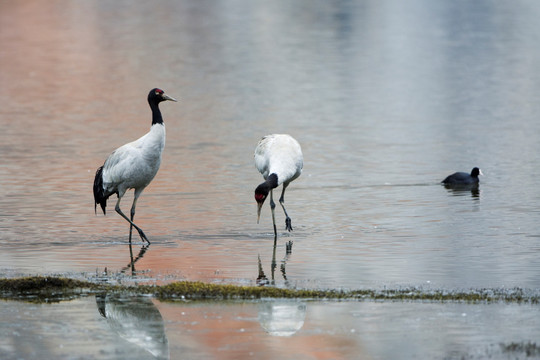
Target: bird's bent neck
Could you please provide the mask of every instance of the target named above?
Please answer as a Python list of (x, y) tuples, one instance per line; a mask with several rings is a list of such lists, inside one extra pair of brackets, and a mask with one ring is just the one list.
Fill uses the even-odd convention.
[(270, 190), (277, 187), (278, 185), (278, 178), (277, 174), (273, 173), (269, 175), (264, 183), (266, 188), (268, 188), (268, 190)]
[(160, 109), (159, 108), (159, 103), (155, 102), (149, 102), (150, 107), (152, 111), (152, 125), (157, 124), (163, 124), (163, 120)]
[(263, 195), (261, 198), (264, 200), (270, 191), (278, 186), (278, 178), (276, 174), (272, 172), (263, 183), (259, 184), (255, 190), (256, 198), (257, 199), (257, 194)]

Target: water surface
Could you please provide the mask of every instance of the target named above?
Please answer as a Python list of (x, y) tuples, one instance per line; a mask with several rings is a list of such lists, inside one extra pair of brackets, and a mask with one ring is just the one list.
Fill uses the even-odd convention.
[[(0, 20), (2, 45), (0, 92), (4, 100), (1, 110), (0, 218), (3, 273), (84, 273), (107, 270), (118, 271), (129, 263), (126, 223), (110, 208), (107, 217), (95, 216), (91, 189), (94, 173), (113, 149), (146, 133), (151, 119), (145, 99), (148, 89), (158, 85), (182, 102), (161, 104), (168, 132), (161, 170), (138, 204), (137, 221), (153, 242), (136, 267), (152, 278), (253, 282), (259, 253), (264, 263), (271, 262), (273, 248), (270, 211), (267, 205), (257, 226), (253, 190), (262, 179), (253, 166), (252, 152), (259, 138), (266, 133), (290, 133), (302, 143), (305, 159), (304, 174), (288, 188), (286, 200), (295, 231), (285, 233), (283, 215), (278, 212), (278, 260), (285, 257), (284, 242), (294, 240), (294, 249), (286, 264), (289, 282), (302, 286), (355, 288), (385, 284), (434, 284), (444, 287), (520, 286), (538, 288), (540, 270), (536, 170), (540, 161), (536, 63), (540, 53), (535, 41), (540, 33), (536, 19), (540, 8), (533, 2), (521, 1), (514, 4), (484, 3), (368, 2), (265, 3), (241, 2), (163, 2), (155, 6), (94, 1), (81, 4), (59, 1), (45, 4), (38, 2), (2, 2)], [(453, 171), (469, 171), (477, 165), (486, 173), (477, 192), (447, 190), (437, 183)], [(131, 193), (121, 204), (127, 212), (131, 203)]]
[[(540, 168), (539, 75), (540, 6), (534, 1), (497, 2), (367, 1), (247, 1), (76, 2), (0, 1), (0, 125), (0, 275), (54, 274), (122, 282), (165, 282), (182, 279), (255, 285), (260, 261), (266, 276), (277, 286), (351, 289), (414, 286), (454, 289), (495, 287), (540, 289), (538, 174)], [(155, 86), (182, 101), (160, 105), (168, 132), (161, 170), (139, 200), (136, 220), (153, 243), (146, 249), (138, 239), (134, 242), (135, 278), (131, 274), (127, 224), (110, 208), (106, 217), (94, 214), (92, 188), (94, 173), (113, 149), (144, 134), (152, 122), (145, 96)], [(253, 151), (260, 137), (270, 133), (290, 133), (303, 145), (304, 173), (287, 189), (286, 204), (295, 231), (286, 233), (283, 214), (277, 209), (279, 239), (274, 250), (270, 208), (265, 204), (260, 224), (256, 223), (255, 187), (262, 181), (253, 164)], [(456, 190), (443, 188), (438, 182), (454, 171), (469, 171), (477, 165), (485, 173), (477, 190)], [(353, 349), (368, 344), (380, 333), (353, 325), (363, 341), (343, 335), (351, 329), (312, 330), (316, 333), (333, 332)], [(425, 305), (361, 304), (360, 316), (381, 309), (403, 316), (406, 308)], [(527, 317), (525, 307), (497, 305), (487, 311), (511, 312), (507, 318)], [(446, 322), (444, 307), (427, 305), (437, 324)], [(535, 341), (539, 334), (510, 336), (514, 331), (504, 332), (507, 341)], [(472, 337), (487, 347), (504, 340), (490, 335), (483, 339)], [(122, 202), (123, 211), (130, 211), (131, 193)], [(306, 320), (312, 310), (325, 308), (324, 303), (308, 306)], [(390, 334), (374, 343), (395, 343)], [(285, 242), (294, 241), (291, 255), (286, 253)], [(492, 331), (489, 324), (477, 333)]]
[(515, 359), (538, 358), (540, 351), (535, 343), (525, 339), (538, 339), (540, 326), (538, 306), (499, 304), (488, 305), (466, 304), (347, 302), (303, 302), (280, 300), (268, 300), (261, 303), (249, 302), (192, 302), (162, 303), (147, 297), (121, 297), (102, 294), (59, 304), (40, 304), (5, 302), (0, 309), (3, 321), (1, 325), (0, 354), (3, 359), (21, 358), (34, 359), (82, 358), (87, 359), (176, 359), (180, 358), (197, 359), (414, 359)]

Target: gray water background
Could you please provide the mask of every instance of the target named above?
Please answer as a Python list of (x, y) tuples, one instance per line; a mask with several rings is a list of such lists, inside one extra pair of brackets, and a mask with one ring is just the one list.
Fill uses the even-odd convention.
[[(257, 225), (253, 190), (263, 179), (253, 166), (253, 150), (260, 137), (269, 133), (290, 133), (302, 144), (305, 160), (303, 175), (288, 188), (286, 202), (295, 231), (286, 234), (283, 215), (278, 208), (278, 260), (285, 255), (284, 242), (295, 241), (287, 266), (288, 280), (299, 286), (359, 288), (393, 284), (420, 285), (428, 283), (451, 288), (519, 286), (539, 287), (538, 171), (540, 163), (539, 78), (537, 68), (540, 58), (539, 6), (534, 2), (347, 2), (162, 2), (155, 4), (96, 1), (81, 3), (56, 1), (46, 4), (35, 2), (3, 2), (0, 18), (2, 49), (0, 80), (1, 157), (0, 182), (1, 271), (34, 274), (120, 270), (128, 261), (126, 222), (109, 207), (108, 217), (94, 216), (92, 186), (95, 171), (115, 148), (146, 133), (151, 119), (145, 96), (150, 88), (160, 87), (181, 102), (160, 105), (168, 132), (161, 170), (138, 202), (137, 221), (153, 242), (137, 266), (152, 279), (176, 278), (249, 282), (256, 277), (258, 254), (266, 264), (272, 256), (272, 226), (267, 203)], [(476, 165), (484, 172), (478, 192), (448, 190), (438, 184), (449, 173), (471, 170)], [(131, 192), (121, 204), (126, 212), (131, 205)]]
[[(262, 181), (253, 164), (253, 151), (260, 137), (269, 133), (290, 133), (301, 143), (306, 160), (302, 176), (289, 186), (285, 197), (294, 232), (284, 231), (284, 217), (279, 208), (275, 284), (281, 287), (356, 289), (416, 287), (429, 289), (540, 288), (539, 226), (538, 225), (540, 6), (534, 1), (0, 1), (0, 274), (6, 278), (19, 275), (54, 274), (110, 281), (163, 283), (182, 279), (255, 285), (259, 262), (270, 279), (274, 244), (268, 203), (258, 225), (253, 190)], [(297, 348), (273, 342), (281, 357), (314, 358), (313, 344), (345, 350), (334, 357), (348, 358), (368, 343), (365, 358), (505, 358), (498, 343), (512, 344), (538, 340), (537, 309), (528, 305), (308, 304), (305, 327), (289, 339), (298, 341)], [(93, 212), (92, 184), (95, 171), (115, 148), (148, 132), (151, 116), (146, 101), (147, 90), (158, 86), (181, 101), (161, 104), (168, 135), (160, 172), (138, 201), (137, 222), (153, 242), (136, 263), (135, 277), (129, 271), (128, 227), (110, 206), (106, 217)], [(13, 343), (38, 343), (26, 331), (47, 323), (55, 306), (4, 302), (2, 351), (22, 355)], [(104, 339), (91, 337), (96, 319), (80, 316), (79, 304), (100, 320), (92, 299), (59, 304), (58, 336), (43, 340), (53, 350), (62, 344), (64, 338), (80, 339), (91, 350), (87, 357), (106, 358), (106, 353), (92, 355)], [(211, 303), (202, 306), (191, 323), (177, 319), (187, 312), (154, 301), (169, 327), (168, 337), (178, 336), (180, 325), (204, 322), (208, 315), (243, 318), (242, 304), (223, 309)], [(478, 191), (444, 189), (438, 182), (454, 171), (470, 171), (476, 165), (484, 172)], [(204, 338), (230, 334), (213, 324), (203, 325), (195, 337), (200, 342), (190, 354), (204, 358)], [(133, 358), (145, 358), (110, 334), (112, 345), (122, 347)], [(362, 332), (353, 320), (348, 328), (340, 327), (340, 319), (356, 319), (366, 326)], [(246, 331), (251, 340), (266, 342), (264, 332)], [(337, 345), (320, 343), (320, 338), (334, 334)], [(172, 358), (187, 350), (180, 345), (171, 349)], [(129, 212), (131, 193), (122, 202), (123, 209)], [(285, 252), (285, 242), (293, 240), (292, 255)], [(137, 256), (142, 245), (137, 238), (133, 250)], [(82, 320), (71, 328), (71, 316)], [(34, 336), (41, 336), (52, 329), (43, 328)], [(412, 328), (420, 337), (409, 338)]]

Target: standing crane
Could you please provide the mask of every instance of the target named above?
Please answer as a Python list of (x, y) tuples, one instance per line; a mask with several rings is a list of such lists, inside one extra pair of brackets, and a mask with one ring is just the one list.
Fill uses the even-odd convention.
[[(153, 88), (148, 95), (148, 102), (152, 112), (152, 124), (149, 132), (135, 141), (125, 144), (111, 153), (106, 160), (103, 166), (99, 167), (96, 172), (93, 188), (96, 212), (98, 203), (105, 215), (107, 200), (111, 195), (116, 194), (118, 198), (115, 208), (117, 213), (130, 223), (129, 241), (131, 245), (133, 227), (137, 230), (142, 240), (150, 243), (142, 229), (133, 222), (137, 200), (143, 191), (150, 183), (155, 176), (160, 166), (162, 153), (165, 145), (165, 127), (159, 107), (160, 102), (168, 100), (177, 102), (177, 100), (167, 95), (160, 88)], [(120, 201), (128, 189), (134, 189), (134, 198), (129, 219), (120, 208)]]

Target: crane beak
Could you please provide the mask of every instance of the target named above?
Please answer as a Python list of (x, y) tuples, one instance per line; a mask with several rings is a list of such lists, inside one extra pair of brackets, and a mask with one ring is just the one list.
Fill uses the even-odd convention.
[(259, 224), (260, 217), (261, 211), (261, 210), (263, 203), (261, 202), (262, 203), (257, 203), (257, 224)]
[(177, 102), (177, 100), (165, 94), (162, 94), (162, 98), (165, 100), (169, 100), (172, 101)]

